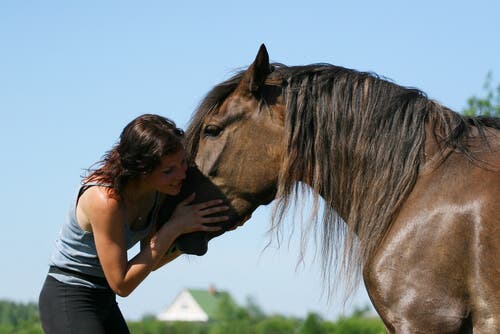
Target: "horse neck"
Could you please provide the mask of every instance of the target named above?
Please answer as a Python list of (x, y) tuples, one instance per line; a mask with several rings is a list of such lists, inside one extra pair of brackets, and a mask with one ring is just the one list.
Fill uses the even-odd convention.
[[(331, 217), (333, 222), (339, 216), (348, 225), (351, 231), (358, 234), (361, 243), (366, 243), (366, 247), (362, 246), (364, 255), (369, 255), (388, 229), (398, 208), (411, 190), (416, 180), (425, 142), (425, 120), (427, 116), (428, 99), (416, 90), (406, 89), (366, 75), (344, 73), (345, 80), (332, 83), (332, 89), (326, 90), (317, 89), (301, 90), (310, 80), (299, 80), (288, 84), (285, 94), (287, 141), (281, 179), (285, 184), (279, 194), (289, 195), (293, 189), (289, 181), (291, 177), (310, 186), (315, 194), (325, 199), (326, 217)], [(337, 70), (333, 69), (331, 73), (325, 74), (330, 81)], [(429, 152), (436, 149), (430, 143)], [(332, 91), (336, 92), (334, 99)]]

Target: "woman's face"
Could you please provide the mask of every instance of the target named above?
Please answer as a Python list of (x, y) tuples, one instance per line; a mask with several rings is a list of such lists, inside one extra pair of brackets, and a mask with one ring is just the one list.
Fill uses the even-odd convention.
[(182, 147), (178, 152), (163, 157), (159, 166), (150, 174), (146, 177), (148, 182), (154, 190), (170, 195), (176, 195), (180, 192), (183, 182), (186, 177), (187, 164), (185, 151)]

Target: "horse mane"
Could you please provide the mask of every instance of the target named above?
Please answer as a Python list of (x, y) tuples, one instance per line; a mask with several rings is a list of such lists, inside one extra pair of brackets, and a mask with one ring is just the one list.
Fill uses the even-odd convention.
[[(298, 203), (298, 195), (312, 188), (314, 195), (314, 210), (308, 228), (313, 227), (321, 236), (322, 270), (325, 281), (332, 281), (333, 273), (342, 274), (348, 288), (347, 296), (356, 288), (364, 264), (371, 256), (388, 231), (402, 203), (412, 190), (424, 159), (424, 147), (426, 136), (426, 124), (432, 124), (435, 138), (440, 139), (442, 148), (448, 147), (461, 152), (474, 159), (468, 148), (467, 139), (471, 126), (500, 128), (498, 118), (465, 117), (431, 100), (420, 90), (400, 86), (373, 73), (361, 72), (328, 64), (318, 64), (290, 67), (275, 63), (268, 82), (282, 82), (282, 96), (286, 107), (284, 160), (279, 175), (277, 198), (271, 229), (279, 228), (286, 212), (293, 203)], [(242, 71), (212, 89), (201, 103), (191, 121), (187, 132), (188, 152), (196, 154), (202, 120), (208, 114), (217, 109), (236, 87), (244, 72)], [(320, 196), (323, 201), (321, 221), (318, 208)], [(338, 284), (327, 284), (329, 290)]]

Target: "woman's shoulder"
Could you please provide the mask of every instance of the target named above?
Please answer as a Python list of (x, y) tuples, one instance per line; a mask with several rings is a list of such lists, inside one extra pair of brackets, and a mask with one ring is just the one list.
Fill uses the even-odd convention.
[(78, 210), (83, 213), (86, 219), (90, 221), (96, 220), (96, 218), (120, 218), (123, 216), (124, 212), (123, 206), (119, 197), (113, 189), (105, 186), (99, 186), (97, 185), (87, 188), (80, 197), (78, 203)]

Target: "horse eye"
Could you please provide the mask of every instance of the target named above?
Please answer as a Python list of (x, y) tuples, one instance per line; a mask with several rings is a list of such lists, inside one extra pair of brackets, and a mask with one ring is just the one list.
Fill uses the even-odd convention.
[(211, 137), (215, 137), (219, 136), (222, 131), (222, 128), (218, 126), (214, 125), (207, 125), (204, 129), (204, 135), (207, 136)]

